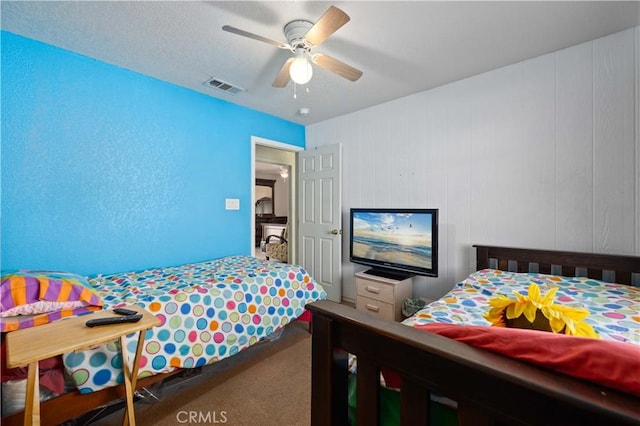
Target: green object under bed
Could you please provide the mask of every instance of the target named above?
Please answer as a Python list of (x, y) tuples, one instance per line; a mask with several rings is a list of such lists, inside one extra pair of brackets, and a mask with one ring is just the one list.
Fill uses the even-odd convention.
[[(395, 426), (400, 425), (400, 392), (382, 387), (380, 389), (380, 426)], [(430, 413), (430, 424), (441, 426), (457, 426), (457, 417), (456, 410), (431, 400)], [(356, 375), (350, 374), (348, 380), (348, 397), (349, 421), (351, 426), (356, 425), (356, 403), (357, 399), (356, 382)]]

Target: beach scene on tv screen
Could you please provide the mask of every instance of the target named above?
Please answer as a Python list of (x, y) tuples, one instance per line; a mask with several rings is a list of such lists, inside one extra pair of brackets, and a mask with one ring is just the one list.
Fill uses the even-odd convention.
[(432, 265), (432, 243), (431, 214), (363, 212), (354, 212), (352, 233), (353, 245), (353, 256), (355, 257), (402, 265), (409, 265), (430, 269)]

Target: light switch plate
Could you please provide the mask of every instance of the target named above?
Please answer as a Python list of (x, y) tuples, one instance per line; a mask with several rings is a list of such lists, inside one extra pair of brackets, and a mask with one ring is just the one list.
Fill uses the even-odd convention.
[(225, 206), (226, 210), (239, 210), (240, 208), (240, 203), (239, 199), (228, 199), (228, 197), (225, 201)]

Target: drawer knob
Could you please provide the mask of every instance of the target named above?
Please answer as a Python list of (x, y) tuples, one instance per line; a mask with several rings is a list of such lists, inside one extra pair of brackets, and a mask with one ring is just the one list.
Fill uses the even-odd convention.
[(376, 312), (380, 311), (379, 310), (379, 308), (377, 306), (369, 304), (366, 304), (366, 308), (371, 311)]
[(366, 289), (367, 291), (375, 294), (379, 294), (380, 292), (379, 288), (374, 287), (370, 286), (367, 286)]

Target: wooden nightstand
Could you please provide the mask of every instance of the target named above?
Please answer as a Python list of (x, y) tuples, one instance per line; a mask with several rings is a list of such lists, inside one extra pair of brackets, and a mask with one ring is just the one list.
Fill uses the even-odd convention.
[[(90, 319), (118, 316), (111, 311), (103, 311), (92, 314), (74, 317), (36, 327), (14, 331), (7, 334), (7, 368), (20, 367), (28, 365), (27, 390), (24, 418), (24, 425), (40, 425), (40, 418), (39, 374), (38, 361), (65, 353), (82, 350), (115, 340), (120, 338), (123, 362), (124, 382), (126, 394), (126, 404), (124, 423), (134, 426), (135, 422), (133, 403), (133, 393), (136, 384), (140, 355), (144, 342), (145, 331), (160, 324), (160, 320), (139, 306), (127, 306), (128, 309), (133, 309), (144, 316), (139, 322), (100, 326), (91, 328), (85, 325), (86, 321)], [(133, 365), (129, 366), (127, 362), (126, 335), (131, 334), (139, 331), (138, 343)]]
[(403, 319), (401, 310), (403, 299), (412, 297), (413, 289), (413, 278), (411, 277), (401, 280), (396, 280), (368, 274), (364, 272), (355, 273), (357, 289), (356, 309), (365, 311), (385, 319), (400, 321)]

